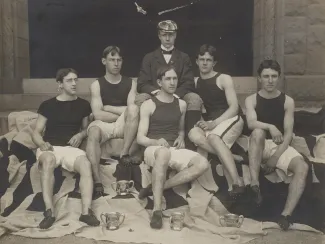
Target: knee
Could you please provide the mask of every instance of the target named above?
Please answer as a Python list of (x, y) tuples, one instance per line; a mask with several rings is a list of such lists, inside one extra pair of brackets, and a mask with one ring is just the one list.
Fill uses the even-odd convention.
[(217, 142), (222, 141), (222, 140), (219, 136), (214, 134), (210, 134), (209, 136), (208, 134), (207, 140), (209, 144), (213, 143), (214, 144)]
[(130, 104), (129, 106), (128, 104), (127, 111), (127, 118), (131, 119), (135, 118), (139, 116), (139, 106), (138, 106), (134, 104)]
[(40, 157), (39, 162), (40, 169), (43, 171), (53, 171), (56, 167), (56, 159), (54, 155), (47, 155), (43, 157)]
[(201, 156), (200, 155), (198, 162), (196, 163), (196, 167), (197, 167), (199, 172), (203, 173), (209, 169), (210, 165), (207, 159)]
[(88, 129), (88, 142), (94, 142), (92, 141), (100, 142), (101, 140), (101, 129), (97, 126), (92, 126), (92, 127)]
[(250, 139), (251, 141), (259, 143), (263, 142), (265, 139), (265, 131), (261, 129), (254, 129), (251, 134)]
[(202, 104), (203, 104), (202, 100), (198, 94), (194, 93), (188, 93), (184, 96), (183, 100), (187, 103), (187, 110), (201, 110)]
[(203, 136), (201, 132), (199, 131), (202, 129), (196, 127), (192, 128), (188, 134), (189, 139), (194, 143), (199, 146), (201, 146), (199, 145), (203, 143), (202, 142), (206, 139), (204, 135)]
[(308, 173), (309, 167), (307, 163), (302, 159), (299, 159), (299, 163), (298, 163), (295, 171), (294, 174), (298, 175), (302, 178), (306, 178)]
[(163, 147), (158, 149), (155, 151), (155, 162), (158, 161), (160, 162), (154, 165), (156, 167), (158, 166), (167, 167), (170, 160), (171, 156), (170, 150), (167, 148)]
[(86, 176), (90, 176), (92, 175), (91, 172), (92, 174), (91, 168), (91, 164), (87, 158), (86, 157), (82, 157), (79, 159), (77, 159), (78, 166), (80, 167), (80, 175)]

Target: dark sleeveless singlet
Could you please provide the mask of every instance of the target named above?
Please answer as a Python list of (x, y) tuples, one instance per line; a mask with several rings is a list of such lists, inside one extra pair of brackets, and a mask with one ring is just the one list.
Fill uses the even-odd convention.
[(160, 101), (155, 97), (151, 97), (152, 101), (155, 103), (156, 107), (155, 111), (153, 113), (150, 118), (149, 127), (147, 137), (151, 139), (157, 139), (164, 138), (168, 142), (171, 147), (178, 136), (179, 130), (179, 125), (181, 117), (181, 113), (179, 105), (179, 100), (175, 97), (172, 103), (165, 103)]
[[(285, 94), (281, 92), (281, 94), (275, 98), (269, 99), (264, 98), (257, 93), (256, 96), (256, 106), (255, 110), (257, 115), (257, 120), (261, 122), (271, 124), (277, 127), (280, 132), (284, 133), (284, 115), (285, 113), (284, 108), (285, 98)], [(272, 138), (269, 132), (267, 132), (267, 139), (271, 139)]]
[(200, 78), (197, 81), (197, 85), (196, 89), (197, 93), (202, 99), (206, 110), (206, 114), (203, 114), (203, 118), (207, 121), (208, 120), (214, 120), (224, 113), (229, 107), (224, 90), (222, 90), (217, 86), (216, 82), (217, 78), (221, 75), (221, 73), (217, 73), (216, 75), (208, 79), (204, 79)]
[(127, 106), (127, 98), (132, 86), (132, 82), (131, 78), (126, 77), (122, 76), (121, 81), (117, 84), (113, 84), (107, 81), (105, 77), (102, 77), (98, 79), (98, 80), (100, 87), (100, 92), (103, 105), (120, 106)]

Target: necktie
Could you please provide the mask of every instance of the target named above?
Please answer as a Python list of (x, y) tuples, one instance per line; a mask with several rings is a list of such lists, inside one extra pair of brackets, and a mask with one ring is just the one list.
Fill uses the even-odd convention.
[(168, 51), (166, 50), (160, 49), (162, 50), (162, 54), (166, 54), (164, 55), (168, 54), (166, 55), (172, 55), (173, 50)]

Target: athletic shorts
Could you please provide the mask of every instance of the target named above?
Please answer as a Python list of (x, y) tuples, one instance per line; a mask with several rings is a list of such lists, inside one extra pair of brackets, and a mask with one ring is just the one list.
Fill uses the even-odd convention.
[[(293, 174), (290, 172), (288, 172), (288, 169), (289, 165), (293, 158), (298, 157), (298, 156), (302, 157), (302, 155), (296, 151), (293, 147), (289, 146), (283, 153), (280, 157), (276, 165), (277, 168), (282, 170), (287, 176), (291, 176)], [(265, 145), (262, 156), (263, 162), (264, 163), (276, 152), (278, 145), (273, 142), (274, 141), (270, 139), (266, 139), (268, 140), (265, 140)]]
[(219, 136), (221, 138), (228, 148), (231, 148), (232, 146), (241, 134), (243, 129), (244, 123), (243, 119), (238, 115), (235, 116), (222, 122), (213, 129), (205, 132), (206, 136), (207, 137), (212, 134)]
[(90, 124), (87, 129), (87, 136), (89, 133), (89, 129), (94, 126), (96, 126), (100, 128), (101, 132), (101, 139), (102, 137), (101, 143), (103, 143), (107, 141), (108, 140), (116, 138), (122, 138), (124, 137), (125, 119), (124, 111), (115, 122), (109, 123), (98, 120), (96, 120), (91, 123)]
[(82, 150), (81, 149), (69, 146), (53, 146), (53, 151), (42, 151), (38, 148), (36, 152), (36, 158), (38, 162), (40, 156), (44, 153), (47, 152), (51, 153), (55, 156), (56, 162), (56, 167), (61, 166), (68, 171), (72, 172), (76, 171), (74, 170), (74, 166), (76, 159), (80, 156), (86, 156), (86, 153)]
[[(177, 149), (174, 147), (169, 148), (169, 149), (171, 153), (171, 158), (168, 166), (173, 169), (179, 172), (188, 167), (188, 165), (193, 158), (199, 156), (200, 156), (200, 154), (196, 152), (186, 149)], [(144, 162), (148, 165), (152, 167), (154, 166), (155, 158), (155, 151), (160, 148), (163, 148), (163, 146), (150, 146), (145, 149), (144, 156)]]

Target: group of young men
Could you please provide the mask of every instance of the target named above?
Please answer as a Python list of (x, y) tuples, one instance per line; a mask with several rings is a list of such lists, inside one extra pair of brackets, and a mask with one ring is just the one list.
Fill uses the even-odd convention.
[[(152, 184), (140, 190), (139, 199), (153, 195), (154, 205), (150, 226), (156, 229), (162, 228), (162, 198), (164, 190), (192, 181), (210, 168), (206, 153), (218, 155), (230, 187), (229, 194), (236, 199), (244, 193), (245, 189), (244, 183), (238, 174), (234, 159), (230, 149), (242, 132), (245, 120), (238, 102), (232, 78), (228, 75), (214, 71), (216, 60), (216, 50), (212, 45), (202, 44), (195, 59), (201, 75), (196, 81), (193, 76), (191, 62), (189, 56), (174, 47), (178, 27), (175, 22), (168, 20), (158, 23), (158, 36), (162, 44), (157, 50), (145, 55), (137, 82), (120, 74), (123, 61), (121, 50), (115, 46), (109, 46), (103, 51), (102, 62), (106, 70), (106, 74), (91, 84), (91, 104), (76, 95), (77, 73), (74, 69), (62, 69), (58, 71), (56, 80), (61, 91), (59, 95), (42, 103), (38, 111), (39, 115), (33, 136), (33, 140), (38, 147), (37, 156), (41, 173), (41, 183), (46, 210), (39, 226), (43, 229), (49, 228), (55, 221), (52, 198), (54, 181), (53, 170), (60, 165), (66, 170), (80, 174), (80, 186), (82, 205), (82, 213), (79, 220), (91, 226), (96, 226), (100, 223), (91, 209), (92, 198), (102, 196), (105, 190), (100, 178), (99, 165), (102, 143), (115, 138), (123, 138), (123, 147), (120, 154), (119, 164), (124, 165), (140, 164), (138, 154), (143, 157), (145, 163), (152, 167)], [(293, 135), (294, 101), (276, 88), (281, 71), (279, 64), (273, 60), (264, 60), (258, 70), (258, 79), (261, 84), (261, 90), (246, 99), (246, 119), (248, 127), (252, 130), (249, 148), (249, 165), (251, 176), (251, 186), (255, 202), (259, 205), (263, 201), (258, 179), (261, 165), (264, 171), (271, 172), (276, 168), (292, 176), (286, 205), (278, 220), (279, 225), (286, 231), (291, 223), (290, 217), (299, 200), (304, 189), (308, 168), (301, 155), (289, 146)], [(168, 166), (178, 172), (173, 177), (166, 179), (166, 173)], [(86, 152), (78, 148), (85, 138), (87, 138)], [(95, 120), (90, 122), (91, 116)]]

